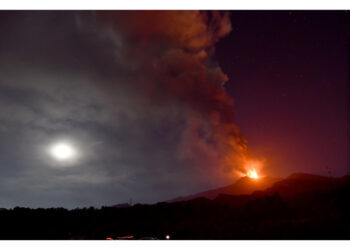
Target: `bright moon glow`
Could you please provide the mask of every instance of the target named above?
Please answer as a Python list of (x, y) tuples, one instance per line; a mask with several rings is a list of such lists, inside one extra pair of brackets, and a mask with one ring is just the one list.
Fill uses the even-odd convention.
[(259, 175), (258, 175), (256, 170), (254, 169), (250, 169), (252, 170), (248, 170), (247, 175), (249, 178), (258, 179), (259, 177)]
[(50, 154), (56, 159), (62, 161), (68, 160), (73, 158), (75, 155), (75, 151), (72, 146), (66, 143), (60, 143), (53, 145), (50, 150)]

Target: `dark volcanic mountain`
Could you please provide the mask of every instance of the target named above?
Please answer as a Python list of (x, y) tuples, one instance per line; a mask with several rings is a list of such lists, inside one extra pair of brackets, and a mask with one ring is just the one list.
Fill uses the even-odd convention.
[(178, 197), (174, 199), (166, 201), (169, 202), (174, 202), (185, 201), (202, 197), (210, 199), (215, 199), (218, 195), (222, 194), (231, 195), (246, 195), (251, 194), (255, 191), (264, 190), (273, 186), (277, 182), (283, 180), (280, 178), (266, 177), (262, 177), (258, 179), (254, 179), (247, 177), (243, 177), (238, 180), (234, 184), (216, 189), (214, 189), (199, 193), (183, 197)]
[(301, 173), (295, 173), (284, 179), (275, 183), (270, 187), (263, 191), (257, 191), (252, 194), (257, 195), (261, 194), (266, 195), (270, 195), (276, 193), (280, 193), (278, 194), (285, 198), (290, 198), (304, 196), (309, 195), (316, 192), (322, 192), (329, 191), (336, 188), (341, 187), (348, 184), (350, 180), (350, 176), (349, 175), (339, 178), (329, 177), (309, 174)]
[(225, 187), (182, 198), (191, 200), (172, 202), (160, 202), (156, 204), (138, 204), (131, 206), (124, 204), (112, 207), (103, 207), (97, 210), (93, 207), (69, 210), (63, 208), (35, 209), (16, 207), (12, 209), (0, 209), (0, 216), (2, 224), (0, 228), (0, 239), (118, 239), (123, 238), (144, 239), (153, 238), (164, 239), (167, 234), (173, 239), (304, 239), (350, 239), (350, 175), (339, 178), (326, 177), (307, 174), (294, 174), (284, 179), (268, 178), (261, 178), (257, 180), (246, 178), (239, 179), (235, 184)]
[(165, 202), (174, 202), (187, 201), (199, 198), (206, 198), (212, 200), (222, 195), (229, 196), (238, 196), (242, 198), (249, 195), (253, 198), (266, 195), (272, 195), (276, 193), (285, 198), (302, 197), (317, 192), (327, 191), (347, 184), (350, 182), (350, 177), (349, 175), (339, 178), (330, 177), (301, 173), (296, 173), (285, 178), (263, 177), (256, 179), (245, 177), (241, 178), (231, 185), (216, 189), (214, 189), (183, 197), (179, 197)]

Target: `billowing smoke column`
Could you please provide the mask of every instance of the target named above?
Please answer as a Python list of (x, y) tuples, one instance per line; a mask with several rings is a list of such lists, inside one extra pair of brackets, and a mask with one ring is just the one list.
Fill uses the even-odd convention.
[(131, 66), (129, 71), (138, 77), (128, 87), (148, 99), (155, 104), (165, 107), (173, 105), (177, 105), (185, 117), (185, 128), (179, 142), (179, 155), (184, 158), (193, 160), (195, 164), (216, 166), (223, 173), (227, 174), (237, 171), (245, 173), (244, 163), (249, 157), (247, 143), (235, 123), (234, 102), (227, 94), (222, 85), (229, 79), (212, 59), (215, 43), (231, 31), (231, 26), (228, 14), (215, 11), (210, 12), (194, 11), (112, 11), (99, 13), (96, 18), (105, 27), (109, 27), (114, 33), (114, 40), (120, 46), (117, 54), (118, 58)]

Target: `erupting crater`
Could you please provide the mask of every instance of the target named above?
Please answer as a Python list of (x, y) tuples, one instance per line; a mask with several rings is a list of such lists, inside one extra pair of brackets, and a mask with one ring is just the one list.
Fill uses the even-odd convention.
[(258, 179), (262, 177), (260, 173), (259, 173), (263, 167), (263, 162), (262, 160), (254, 159), (250, 159), (245, 161), (244, 166), (245, 171), (243, 174), (243, 175), (252, 179)]
[(258, 179), (259, 177), (259, 176), (256, 170), (255, 169), (251, 169), (250, 171), (249, 169), (246, 175), (248, 177), (254, 179)]

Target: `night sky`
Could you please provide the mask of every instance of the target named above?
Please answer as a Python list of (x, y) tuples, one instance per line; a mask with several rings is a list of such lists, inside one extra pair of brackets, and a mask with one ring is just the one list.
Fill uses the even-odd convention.
[(246, 171), (244, 163), (249, 159), (256, 159), (265, 164), (259, 171), (263, 175), (284, 177), (296, 172), (338, 176), (349, 174), (348, 96), (349, 92), (349, 13), (344, 11), (329, 12), (261, 11), (205, 12), (189, 11), (181, 12), (97, 11), (1, 11), (0, 19), (0, 207), (26, 206), (31, 207), (68, 207), (98, 206), (129, 202), (156, 202), (230, 184)]
[(349, 98), (349, 54), (350, 16), (348, 11), (236, 11), (231, 14), (232, 32), (217, 44), (217, 56), (223, 71), (231, 78), (226, 86), (229, 93), (235, 99), (237, 116), (237, 122), (248, 141), (250, 149), (256, 154), (267, 158), (267, 166), (265, 171), (278, 176), (286, 176), (293, 172), (305, 172), (323, 175), (328, 175), (328, 168), (333, 176), (342, 176), (350, 173), (348, 157), (349, 149), (349, 122), (348, 118)]

